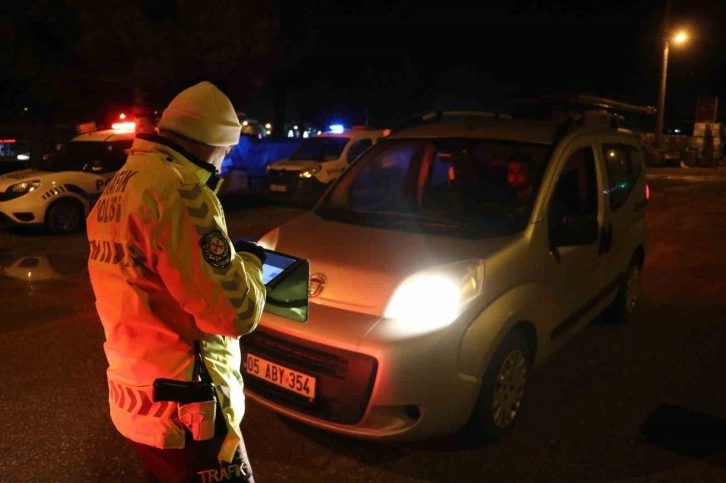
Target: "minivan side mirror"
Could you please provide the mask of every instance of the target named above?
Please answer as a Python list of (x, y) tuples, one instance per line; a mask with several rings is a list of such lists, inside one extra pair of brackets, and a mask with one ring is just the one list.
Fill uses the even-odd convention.
[(560, 217), (556, 216), (550, 216), (549, 221), (549, 235), (550, 249), (555, 249), (559, 247), (570, 246), (588, 245), (596, 242), (598, 238), (598, 220), (595, 214), (589, 215), (568, 215)]

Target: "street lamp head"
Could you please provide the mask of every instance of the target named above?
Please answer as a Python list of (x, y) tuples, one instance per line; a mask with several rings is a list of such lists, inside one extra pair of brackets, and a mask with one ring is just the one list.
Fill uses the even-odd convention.
[(672, 38), (673, 43), (678, 44), (682, 44), (688, 40), (688, 36), (686, 32), (684, 31), (680, 31), (676, 33), (675, 34)]

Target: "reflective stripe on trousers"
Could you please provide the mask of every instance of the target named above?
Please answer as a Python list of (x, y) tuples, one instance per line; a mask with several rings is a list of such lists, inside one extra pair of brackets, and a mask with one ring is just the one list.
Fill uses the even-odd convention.
[(169, 413), (173, 407), (176, 407), (177, 403), (171, 401), (153, 402), (153, 387), (148, 385), (148, 390), (143, 388), (128, 386), (112, 381), (108, 380), (109, 392), (109, 399), (110, 403), (130, 413), (136, 414), (144, 416), (159, 417)]

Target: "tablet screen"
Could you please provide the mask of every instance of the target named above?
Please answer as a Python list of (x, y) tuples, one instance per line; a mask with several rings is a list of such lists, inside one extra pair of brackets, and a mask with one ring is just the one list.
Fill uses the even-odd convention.
[(277, 252), (266, 250), (266, 259), (263, 268), (262, 280), (265, 285), (269, 284), (274, 279), (282, 273), (286, 269), (292, 265), (298, 259), (293, 257), (287, 256)]

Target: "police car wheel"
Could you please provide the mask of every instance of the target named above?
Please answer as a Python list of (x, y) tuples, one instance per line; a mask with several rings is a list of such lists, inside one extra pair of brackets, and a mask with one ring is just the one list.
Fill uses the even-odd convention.
[(59, 200), (50, 207), (46, 216), (46, 224), (51, 232), (55, 234), (69, 234), (79, 231), (83, 223), (83, 215), (82, 206), (77, 202), (73, 200)]
[(480, 439), (493, 440), (505, 436), (512, 428), (520, 411), (531, 364), (531, 349), (521, 332), (514, 330), (501, 342), (485, 372), (476, 405), (466, 428), (467, 432)]

